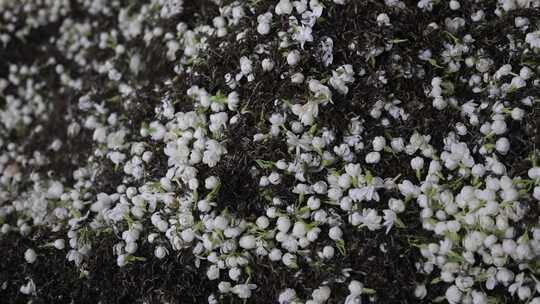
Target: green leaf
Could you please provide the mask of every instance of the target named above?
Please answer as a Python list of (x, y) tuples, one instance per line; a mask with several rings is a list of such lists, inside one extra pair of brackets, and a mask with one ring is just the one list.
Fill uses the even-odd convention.
[(318, 127), (317, 123), (316, 125), (315, 123), (314, 125), (310, 127), (309, 132), (310, 135), (314, 136), (316, 134)]
[(218, 184), (205, 198), (206, 201), (212, 201), (214, 199), (216, 195), (219, 191), (221, 187), (221, 182), (218, 182)]
[(464, 259), (461, 255), (456, 253), (453, 251), (449, 251), (448, 254), (449, 261), (454, 262), (463, 262), (464, 260)]
[(431, 65), (437, 68), (444, 69), (444, 67), (440, 66), (435, 59), (434, 59), (431, 58), (427, 60)]
[(460, 44), (460, 42), (459, 38), (458, 38), (449, 32), (447, 31), (442, 32), (445, 34), (453, 40), (454, 44)]
[(444, 296), (440, 296), (436, 298), (431, 302), (435, 303), (439, 303), (442, 302), (446, 300), (446, 297)]
[(403, 229), (407, 228), (407, 226), (398, 218), (396, 218), (395, 221), (397, 227)]
[(344, 240), (340, 239), (338, 240), (336, 240), (336, 246), (340, 252), (342, 256), (346, 256), (346, 249)]
[(362, 290), (362, 294), (371, 295), (376, 293), (376, 290), (369, 288), (363, 288)]
[(262, 169), (270, 169), (274, 166), (274, 162), (270, 161), (260, 160), (262, 159), (259, 159), (255, 160), (256, 164)]
[(393, 39), (390, 41), (394, 44), (397, 44), (405, 42), (406, 42), (410, 41), (407, 39), (403, 39), (395, 38), (397, 39)]
[(449, 232), (446, 234), (446, 238), (447, 237), (455, 244), (459, 243), (460, 241), (460, 236), (455, 232)]
[(372, 173), (368, 170), (365, 170), (365, 178), (367, 183), (370, 184), (372, 183), (373, 177)]
[(143, 262), (147, 260), (146, 259), (145, 257), (133, 256), (129, 255), (131, 256), (127, 256), (129, 257), (127, 258), (128, 262), (135, 261), (139, 261)]
[(369, 66), (373, 69), (374, 69), (376, 64), (376, 60), (374, 56), (370, 56), (369, 59)]

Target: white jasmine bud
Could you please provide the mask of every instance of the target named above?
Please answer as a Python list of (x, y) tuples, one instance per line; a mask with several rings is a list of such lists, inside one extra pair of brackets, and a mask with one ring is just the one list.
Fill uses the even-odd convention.
[(513, 108), (511, 112), (511, 115), (512, 119), (520, 121), (522, 120), (525, 114), (525, 111), (523, 109), (519, 108)]
[(281, 176), (280, 174), (276, 172), (272, 172), (268, 177), (268, 180), (271, 184), (276, 185), (281, 183)]
[(335, 226), (330, 229), (328, 234), (331, 239), (334, 240), (340, 240), (343, 234), (342, 230), (339, 227)]
[(194, 231), (190, 228), (183, 230), (180, 234), (180, 235), (183, 241), (188, 243), (193, 241), (195, 237), (195, 235)]
[(419, 157), (416, 157), (411, 160), (411, 166), (413, 170), (420, 170), (422, 169), (424, 165), (424, 161), (423, 158)]
[(239, 242), (240, 247), (244, 248), (245, 249), (252, 249), (256, 247), (256, 241), (254, 236), (250, 235), (245, 235), (243, 236), (242, 236)]
[(460, 8), (461, 7), (459, 2), (454, 0), (451, 0), (449, 4), (450, 9), (456, 11), (454, 10), (459, 10)]
[(230, 269), (228, 273), (230, 278), (234, 281), (237, 281), (239, 278), (241, 274), (241, 270), (237, 267), (234, 267)]
[(294, 226), (293, 225), (292, 235), (293, 235), (298, 238), (301, 238), (305, 236), (307, 232), (306, 225), (302, 222), (296, 222)]
[(130, 254), (131, 254), (135, 253), (138, 248), (138, 247), (137, 243), (133, 242), (128, 242), (125, 247), (125, 251)]
[(232, 286), (230, 282), (227, 282), (223, 281), (218, 284), (218, 288), (221, 293), (229, 293), (231, 289)]
[(124, 254), (122, 254), (117, 257), (117, 265), (120, 267), (124, 267), (128, 262), (128, 255)]
[(237, 295), (240, 299), (245, 299), (250, 298), (252, 293), (251, 290), (256, 288), (256, 285), (254, 284), (241, 284), (234, 286), (230, 291)]
[(31, 250), (30, 248), (25, 251), (24, 257), (26, 261), (26, 262), (31, 264), (35, 262), (37, 258), (37, 256), (36, 252), (32, 249)]
[(287, 56), (287, 63), (292, 66), (297, 65), (300, 60), (300, 53), (298, 50), (294, 50), (290, 52), (289, 52)]
[(536, 200), (540, 202), (540, 186), (538, 186), (534, 188), (533, 192), (533, 196)]
[(199, 186), (199, 181), (195, 178), (193, 178), (188, 181), (188, 185), (189, 189), (195, 191), (193, 190), (197, 190)]
[[(258, 22), (259, 22), (257, 26), (257, 32), (261, 35), (266, 35), (270, 33), (271, 28), (270, 24), (271, 18), (272, 17), (270, 13), (266, 13), (258, 17)], [(263, 18), (260, 17), (263, 16)]]
[(372, 143), (374, 152), (375, 151), (382, 151), (386, 145), (386, 141), (384, 137), (380, 136), (378, 136), (374, 138)]
[(204, 212), (209, 212), (211, 210), (211, 206), (209, 202), (205, 200), (200, 200), (197, 204), (199, 211)]
[(279, 217), (276, 224), (279, 231), (286, 233), (290, 228), (291, 226), (291, 222), (289, 218), (287, 217), (281, 216), (283, 217)]
[(344, 197), (343, 197), (340, 202), (340, 208), (345, 211), (348, 211), (352, 209), (353, 200), (348, 196)]
[(270, 224), (269, 221), (268, 217), (264, 216), (261, 216), (257, 218), (256, 223), (257, 226), (262, 229), (266, 229), (269, 225)]
[(293, 289), (288, 288), (281, 292), (278, 298), (278, 300), (279, 304), (288, 304), (293, 302), (293, 301), (296, 297), (296, 291)]
[(327, 191), (327, 185), (324, 181), (321, 181), (317, 182), (312, 186), (313, 190), (314, 191), (318, 194), (325, 194)]
[(507, 137), (501, 137), (496, 141), (495, 148), (498, 152), (504, 155), (506, 155), (508, 152), (510, 148), (510, 143)]
[(153, 157), (153, 153), (150, 151), (145, 151), (142, 156), (142, 160), (147, 163), (150, 162)]
[(471, 172), (474, 176), (478, 177), (482, 177), (485, 173), (486, 170), (484, 165), (480, 164), (477, 164), (472, 167)]
[(382, 13), (377, 16), (376, 21), (379, 27), (380, 26), (389, 26), (390, 24), (390, 19), (388, 15), (384, 13)]
[(244, 56), (240, 58), (240, 66), (241, 72), (242, 74), (247, 76), (247, 75), (251, 74), (252, 70), (252, 61), (246, 57)]
[(454, 284), (447, 289), (445, 294), (447, 301), (451, 304), (455, 304), (460, 303), (462, 297), (462, 293)]
[(267, 178), (269, 177), (263, 176), (262, 176), (259, 182), (259, 186), (264, 187), (268, 186), (270, 183), (269, 179)]
[(219, 273), (219, 269), (217, 265), (212, 265), (207, 269), (207, 273), (206, 274), (209, 280), (214, 280), (218, 279), (220, 274)]
[(278, 261), (282, 259), (282, 253), (280, 249), (275, 248), (273, 249), (272, 249), (269, 255), (270, 260), (273, 261)]
[(325, 246), (323, 249), (322, 254), (324, 258), (329, 259), (333, 258), (335, 251), (334, 247), (330, 246)]
[(54, 241), (54, 247), (59, 250), (61, 250), (65, 248), (65, 243), (64, 239), (58, 239)]
[(154, 251), (154, 254), (158, 259), (162, 259), (168, 254), (168, 250), (163, 246), (157, 246)]
[(309, 242), (313, 242), (318, 239), (319, 234), (321, 230), (317, 227), (312, 229), (307, 232), (306, 237)]
[(354, 280), (353, 280), (349, 283), (348, 288), (350, 293), (353, 297), (361, 295), (363, 292), (364, 286), (361, 282)]
[(303, 82), (304, 80), (304, 75), (301, 73), (300, 72), (293, 74), (291, 77), (291, 81), (292, 83), (299, 84)]
[(214, 218), (213, 224), (214, 228), (221, 230), (225, 230), (228, 226), (229, 224), (229, 220), (224, 216), (221, 215)]
[(290, 253), (285, 253), (282, 257), (282, 261), (285, 266), (290, 267), (295, 267), (296, 265), (296, 256)]
[(392, 148), (395, 152), (399, 152), (403, 151), (405, 146), (404, 145), (404, 140), (401, 138), (393, 138), (391, 142), (391, 146)]
[(528, 174), (529, 178), (534, 179), (539, 179), (540, 177), (540, 167), (534, 167), (528, 170)]
[(209, 190), (212, 190), (216, 188), (219, 183), (219, 182), (218, 178), (214, 176), (211, 176), (205, 179), (205, 188)]
[(31, 278), (26, 284), (21, 286), (20, 288), (20, 292), (27, 295), (35, 294), (36, 292), (36, 287), (34, 282)]
[(414, 296), (417, 298), (421, 299), (425, 298), (427, 294), (427, 290), (424, 284), (421, 284), (417, 285), (414, 292)]
[(371, 164), (378, 163), (380, 160), (381, 156), (379, 152), (371, 152), (366, 155), (365, 160), (366, 163)]
[(278, 15), (290, 15), (292, 12), (293, 7), (290, 1), (291, 0), (280, 0), (278, 4), (275, 7), (275, 13)]
[(514, 274), (509, 270), (505, 268), (501, 268), (497, 273), (496, 275), (496, 279), (504, 285), (506, 286), (513, 281), (514, 277)]
[(313, 300), (317, 302), (318, 303), (322, 303), (326, 302), (329, 298), (331, 293), (331, 289), (327, 286), (322, 286), (315, 290), (314, 290), (312, 294)]
[(505, 121), (503, 120), (496, 120), (492, 123), (491, 128), (492, 130), (495, 134), (500, 135), (505, 133), (507, 129), (507, 125)]
[(395, 212), (398, 213), (400, 213), (404, 211), (405, 209), (405, 205), (403, 201), (399, 199), (391, 198), (388, 203), (390, 209)]
[(525, 301), (529, 298), (530, 298), (531, 294), (532, 294), (531, 289), (527, 286), (520, 286), (518, 289), (518, 296), (520, 300)]
[(314, 196), (310, 196), (307, 202), (308, 207), (312, 210), (316, 210), (320, 208), (321, 203), (320, 199)]
[(270, 59), (267, 58), (263, 59), (261, 64), (262, 66), (263, 71), (267, 72), (272, 70), (274, 67), (274, 62)]

